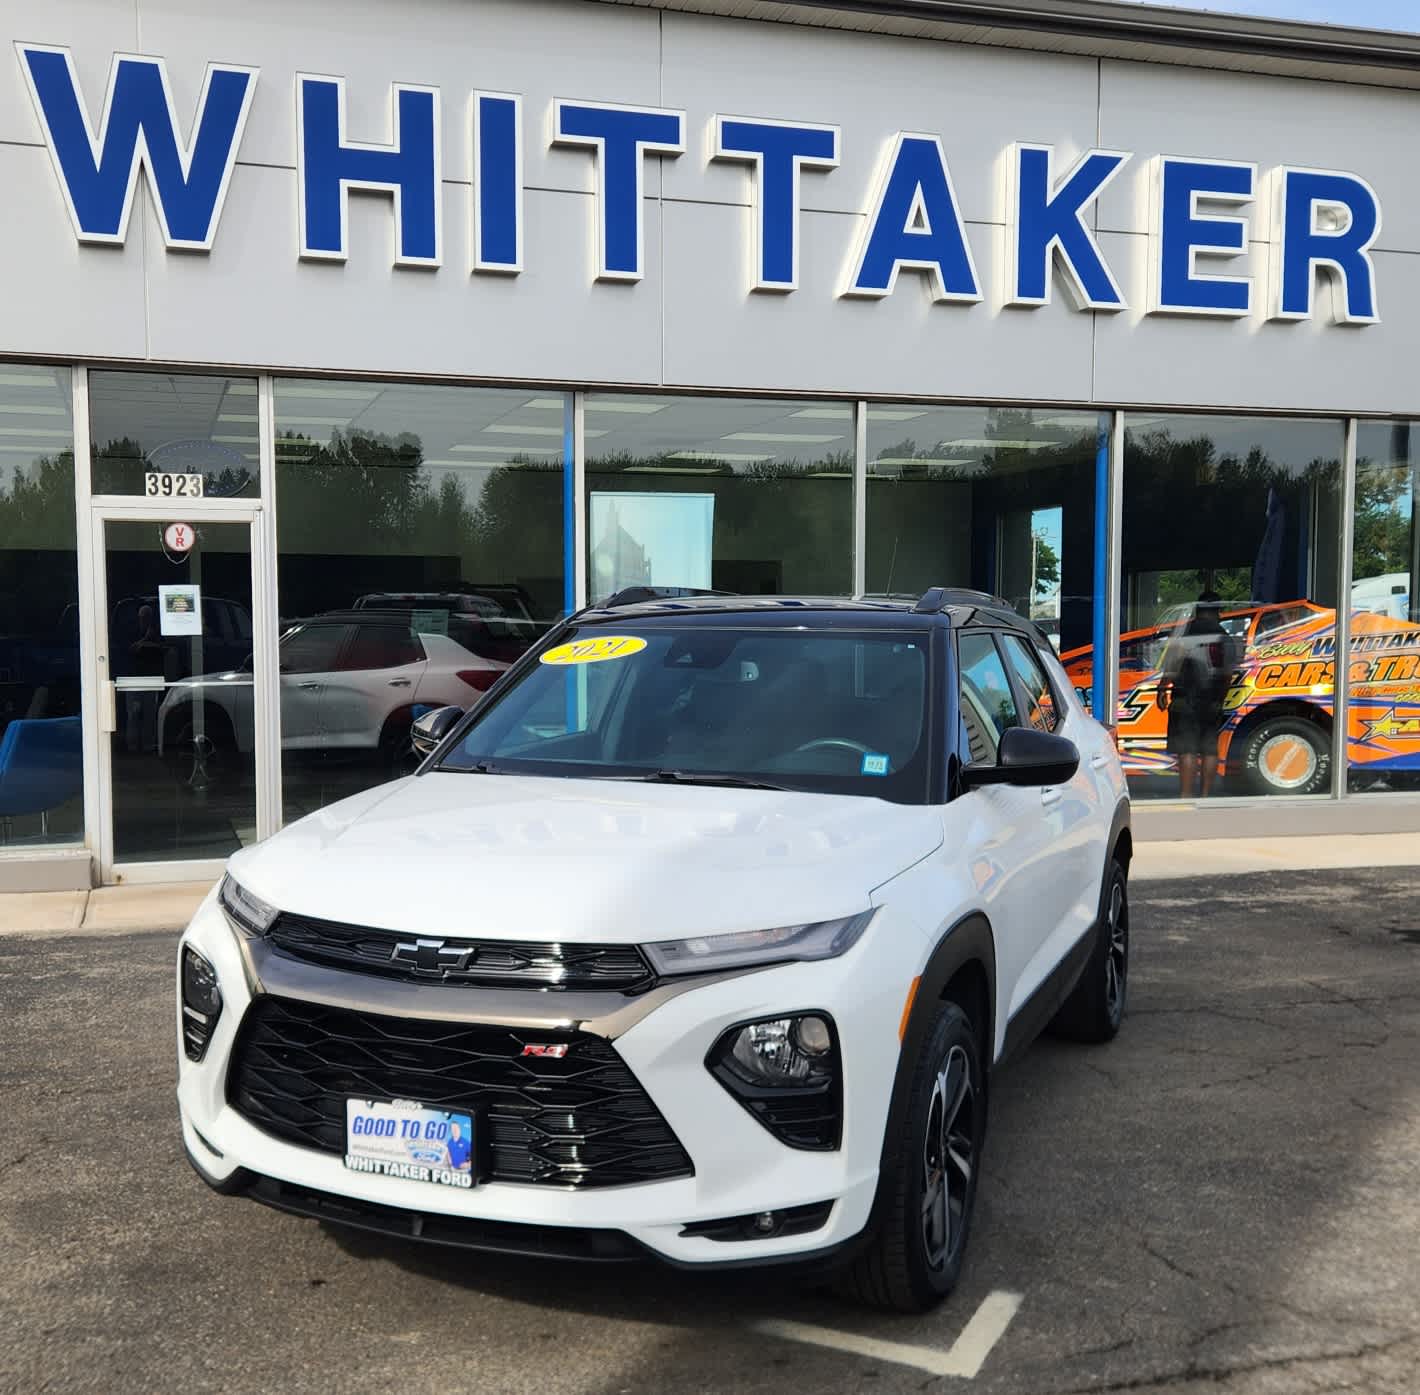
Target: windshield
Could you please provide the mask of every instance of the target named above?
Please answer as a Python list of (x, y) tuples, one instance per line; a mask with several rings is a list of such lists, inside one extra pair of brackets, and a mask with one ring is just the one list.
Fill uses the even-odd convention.
[(762, 785), (799, 790), (872, 795), (902, 802), (924, 802), (927, 789), (925, 633), (850, 633), (665, 623), (572, 630), (491, 703), (479, 709), (473, 725), (438, 764), (442, 770)]

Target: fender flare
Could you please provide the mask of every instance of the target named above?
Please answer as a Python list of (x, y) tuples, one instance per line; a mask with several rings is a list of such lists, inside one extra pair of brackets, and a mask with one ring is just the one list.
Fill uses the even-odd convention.
[(1105, 862), (1101, 870), (1101, 883), (1111, 861), (1117, 857), (1122, 840), (1127, 836), (1128, 851), (1123, 860), (1127, 874), (1132, 856), (1131, 803), (1127, 795), (1118, 800), (1107, 842)]
[[(902, 1038), (879, 1159), (879, 1187), (862, 1237), (870, 1236), (879, 1224), (885, 1159), (890, 1142), (899, 1137), (905, 1124), (911, 1079), (926, 1036), (928, 1024), (949, 982), (960, 969), (974, 960), (981, 964), (986, 976), (987, 1023), (976, 1025), (987, 1045), (986, 1058), (994, 1053), (996, 966), (993, 935), (989, 921), (981, 911), (973, 911), (951, 925), (940, 936), (917, 980)], [(992, 1061), (983, 1058), (983, 1076), (989, 1076)]]

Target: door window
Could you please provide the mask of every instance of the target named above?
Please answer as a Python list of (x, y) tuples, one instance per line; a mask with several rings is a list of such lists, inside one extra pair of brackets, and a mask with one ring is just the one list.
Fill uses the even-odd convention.
[(1054, 732), (1059, 724), (1061, 713), (1049, 683), (1038, 659), (1026, 642), (1017, 635), (1002, 635), (1005, 653), (1018, 680), (1025, 704), (1023, 724), (1044, 732)]
[(231, 616), (251, 613), (251, 525), (244, 521), (205, 520), (190, 551), (175, 557), (162, 544), (163, 519), (145, 520), (108, 518), (103, 524), (103, 607), (97, 648), (113, 684), (104, 724), (110, 729), (104, 774), (110, 821), (102, 836), (104, 874), (110, 876), (114, 864), (223, 858), (255, 839), (257, 828), (253, 671), (238, 668), (251, 652), (250, 639), (233, 638)]
[(961, 712), (970, 764), (996, 762), (1000, 737), (1009, 728), (1020, 724), (1018, 711), (1008, 676), (999, 652), (989, 633), (961, 635), (958, 648), (961, 677)]
[(350, 630), (349, 625), (301, 625), (287, 632), (280, 644), (280, 669), (283, 674), (298, 674), (334, 671), (340, 650)]
[(340, 669), (350, 671), (379, 670), (405, 666), (423, 660), (424, 654), (419, 642), (407, 626), (388, 624), (373, 625), (361, 624), (355, 628), (355, 636), (341, 660)]

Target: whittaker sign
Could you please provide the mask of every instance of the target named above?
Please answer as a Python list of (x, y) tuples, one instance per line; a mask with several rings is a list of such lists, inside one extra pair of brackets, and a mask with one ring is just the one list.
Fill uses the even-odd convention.
[[(1380, 320), (1373, 249), (1381, 228), (1380, 198), (1363, 177), (1344, 170), (1259, 165), (1245, 161), (1091, 148), (1068, 162), (1047, 145), (1021, 142), (1000, 151), (998, 196), (1008, 235), (999, 277), (1002, 304), (1025, 307), (1046, 305), (1057, 283), (1080, 310), (1114, 312), (1130, 308), (1092, 227), (1094, 202), (1129, 161), (1148, 161), (1148, 314), (1311, 319), (1318, 289), (1330, 292), (1326, 315), (1339, 324), (1366, 325)], [(441, 89), (392, 83), (388, 141), (355, 141), (347, 129), (343, 77), (298, 73), (287, 99), (294, 103), (298, 257), (343, 262), (349, 247), (348, 201), (352, 192), (372, 191), (391, 200), (396, 266), (427, 269), (462, 260), (473, 275), (517, 276), (524, 268), (524, 124), (541, 121), (548, 145), (584, 149), (595, 168), (594, 277), (634, 283), (644, 275), (644, 192), (649, 161), (694, 158), (685, 110), (558, 98), (531, 112), (519, 94), (476, 90), (464, 94), (471, 138), (469, 247), (450, 251), (442, 227)], [(140, 175), (146, 179), (166, 247), (174, 253), (211, 250), (260, 75), (257, 68), (211, 62), (191, 120), (179, 116), (162, 58), (115, 53), (105, 93), (82, 92), (71, 53), (63, 47), (17, 42), (17, 59), (38, 116), (75, 235), (83, 243), (123, 244)], [(972, 303), (983, 299), (982, 275), (939, 134), (900, 130), (886, 144), (844, 259), (839, 296), (881, 299), (892, 294), (903, 272), (922, 278), (934, 301)], [(804, 180), (833, 179), (847, 135), (838, 125), (715, 114), (702, 124), (698, 158), (747, 166), (754, 186), (750, 290), (785, 295), (799, 287), (801, 194)], [(1240, 273), (1237, 263), (1253, 239), (1269, 243), (1268, 267), (1261, 278)]]

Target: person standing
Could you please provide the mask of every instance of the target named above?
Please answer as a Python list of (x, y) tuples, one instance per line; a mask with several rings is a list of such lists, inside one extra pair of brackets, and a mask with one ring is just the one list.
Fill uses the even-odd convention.
[(1218, 766), (1218, 739), (1232, 673), (1231, 643), (1222, 623), (1220, 597), (1210, 590), (1200, 595), (1192, 617), (1170, 641), (1164, 653), (1156, 697), (1157, 705), (1168, 714), (1166, 750), (1177, 759), (1181, 798), (1207, 797), (1212, 793)]

